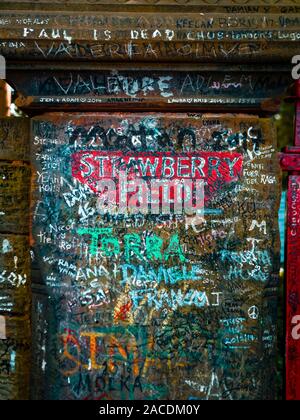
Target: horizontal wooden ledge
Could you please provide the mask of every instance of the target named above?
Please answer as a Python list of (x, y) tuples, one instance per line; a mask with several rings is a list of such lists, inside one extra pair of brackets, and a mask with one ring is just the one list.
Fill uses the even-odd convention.
[(300, 23), (297, 28), (290, 30), (278, 28), (274, 30), (256, 29), (222, 29), (218, 28), (211, 30), (199, 30), (192, 31), (167, 29), (149, 31), (136, 29), (137, 30), (98, 30), (93, 28), (81, 29), (74, 29), (70, 28), (60, 29), (54, 28), (33, 30), (28, 33), (30, 28), (14, 29), (0, 28), (0, 46), (21, 49), (28, 43), (34, 42), (42, 45), (46, 43), (63, 43), (67, 46), (89, 42), (93, 45), (101, 44), (120, 43), (125, 43), (133, 49), (136, 44), (144, 45), (149, 44), (157, 45), (158, 43), (165, 44), (183, 43), (184, 44), (217, 42), (236, 43), (264, 43), (266, 44), (293, 43), (297, 44), (300, 40)]
[[(94, 5), (99, 4), (115, 4), (150, 5), (163, 5), (161, 4), (170, 5), (235, 5), (260, 6), (258, 5), (270, 6), (270, 0), (85, 0), (86, 3)], [(4, 0), (3, 5), (15, 4), (26, 4), (49, 3), (49, 0)], [(272, 0), (272, 5), (298, 5), (298, 0)], [(63, 5), (70, 5), (75, 4), (82, 3), (82, 0), (52, 0), (52, 3), (59, 3)]]
[(139, 7), (146, 8), (180, 8), (184, 9), (191, 8), (223, 8), (226, 10), (241, 10), (246, 13), (256, 12), (261, 8), (268, 10), (279, 9), (284, 13), (290, 12), (297, 9), (299, 5), (297, 0), (275, 0), (271, 3), (267, 0), (235, 0), (234, 2), (231, 0), (88, 0), (83, 4), (82, 0), (54, 0), (50, 3), (46, 0), (5, 0), (1, 6), (4, 9), (13, 7), (19, 9), (32, 7), (46, 9), (56, 8), (63, 9), (80, 7), (81, 9), (98, 8), (112, 7), (121, 8), (135, 8)]
[(179, 42), (133, 43), (120, 42), (122, 43), (108, 42), (92, 44), (88, 42), (71, 44), (58, 41), (32, 41), (20, 42), (15, 40), (0, 44), (0, 53), (8, 60), (20, 60), (65, 61), (118, 62), (122, 61), (133, 62), (183, 62), (188, 63), (192, 62), (203, 63), (211, 62), (228, 63), (290, 63), (292, 57), (299, 54), (299, 48), (298, 43), (285, 41), (281, 42), (196, 42), (185, 43)]
[(215, 98), (201, 98), (201, 100), (176, 100), (172, 102), (165, 102), (157, 100), (152, 100), (140, 102), (138, 101), (127, 101), (123, 98), (118, 100), (118, 98), (110, 100), (94, 101), (89, 98), (76, 98), (76, 100), (60, 98), (46, 98), (34, 97), (22, 98), (18, 97), (15, 102), (18, 107), (26, 112), (33, 110), (40, 111), (44, 109), (50, 111), (58, 111), (63, 110), (67, 111), (80, 109), (85, 112), (92, 111), (115, 111), (117, 105), (128, 111), (137, 112), (145, 111), (172, 112), (189, 112), (193, 113), (206, 112), (224, 112), (224, 107), (231, 112), (238, 112), (242, 110), (249, 113), (258, 112), (264, 112), (272, 114), (279, 112), (280, 106), (280, 101), (271, 99), (263, 100), (259, 98), (254, 98), (250, 100), (235, 98), (232, 100), (229, 98), (222, 98), (222, 101)]
[(42, 11), (4, 11), (0, 15), (0, 53), (8, 59), (59, 61), (100, 61), (189, 62), (277, 62), (288, 63), (294, 55), (299, 54), (300, 30), (300, 11), (291, 15), (267, 12), (250, 15), (239, 13), (191, 13), (170, 11), (166, 13), (120, 11), (116, 13), (104, 11), (100, 12), (52, 11), (46, 13)]
[(262, 72), (250, 71), (244, 66), (242, 70), (232, 72), (226, 68), (204, 66), (200, 66), (182, 70), (170, 70), (163, 67), (148, 67), (144, 65), (134, 70), (125, 65), (122, 69), (115, 66), (107, 66), (107, 70), (73, 70), (66, 68), (62, 70), (56, 70), (55, 66), (49, 70), (44, 68), (27, 70), (10, 69), (7, 73), (8, 80), (13, 86), (18, 95), (16, 101), (16, 105), (23, 109), (37, 107), (47, 107), (57, 109), (63, 109), (78, 106), (87, 109), (111, 108), (117, 105), (127, 108), (134, 108), (139, 107), (147, 109), (161, 108), (176, 109), (180, 108), (189, 109), (213, 109), (222, 107), (255, 109), (276, 112), (282, 98), (289, 87), (294, 84), (290, 72), (270, 72), (266, 71)]
[(0, 20), (0, 29), (1, 37), (5, 36), (17, 39), (64, 39), (70, 42), (70, 38), (77, 39), (82, 38), (86, 30), (86, 35), (95, 41), (100, 40), (109, 40), (122, 37), (134, 40), (164, 40), (168, 41), (177, 40), (205, 40), (205, 33), (221, 32), (225, 35), (235, 33), (235, 39), (239, 40), (248, 30), (258, 37), (269, 39), (274, 38), (277, 31), (282, 31), (277, 35), (283, 38), (285, 33), (299, 31), (300, 25), (300, 11), (291, 15), (287, 15), (279, 13), (258, 13), (254, 15), (218, 12), (199, 13), (177, 12), (155, 12), (139, 11), (131, 12), (125, 11), (113, 13), (112, 11), (90, 12), (80, 11), (50, 11), (46, 13), (42, 11), (1, 11)]
[[(125, 104), (124, 108), (122, 105), (122, 112), (129, 112), (132, 114), (137, 114), (141, 112), (162, 113), (175, 113), (173, 114), (181, 113), (196, 114), (198, 115), (206, 113), (220, 113), (224, 112), (224, 105), (200, 107), (201, 106), (187, 107), (156, 107), (152, 106), (148, 107), (127, 107)], [(73, 113), (80, 112), (84, 113), (101, 112), (105, 112), (110, 113), (115, 111), (116, 107), (104, 107), (86, 106), (80, 105), (64, 107), (60, 106), (56, 107), (42, 106), (39, 104), (34, 104), (27, 108), (22, 108), (23, 111), (27, 113), (31, 118), (48, 112), (64, 112)], [(268, 118), (279, 112), (279, 107), (274, 110), (264, 110), (258, 107), (253, 108), (237, 106), (230, 106), (226, 105), (226, 112), (233, 113), (243, 112), (249, 115), (258, 115), (263, 118)]]
[(233, 64), (229, 62), (221, 66), (215, 63), (190, 63), (180, 62), (176, 64), (176, 69), (172, 63), (166, 63), (162, 64), (154, 62), (151, 63), (119, 62), (117, 68), (115, 64), (103, 61), (98, 63), (88, 62), (77, 63), (67, 62), (51, 62), (35, 61), (33, 60), (24, 62), (11, 60), (7, 62), (7, 71), (9, 75), (12, 72), (23, 70), (26, 72), (39, 71), (74, 71), (78, 72), (83, 71), (119, 71), (126, 70), (139, 72), (144, 70), (149, 71), (165, 71), (188, 72), (194, 71), (201, 72), (225, 72), (236, 73), (240, 72), (255, 73), (282, 73), (291, 74), (291, 65), (286, 63), (278, 63), (274, 64), (262, 63)]

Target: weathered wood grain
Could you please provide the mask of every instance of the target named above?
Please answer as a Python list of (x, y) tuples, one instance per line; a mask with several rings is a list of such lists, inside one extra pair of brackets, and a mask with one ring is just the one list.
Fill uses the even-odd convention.
[(112, 13), (108, 11), (83, 12), (58, 10), (45, 12), (37, 10), (33, 12), (23, 11), (11, 11), (3, 9), (1, 13), (0, 26), (0, 52), (8, 59), (83, 61), (109, 61), (192, 62), (262, 62), (267, 60), (271, 62), (286, 62), (296, 55), (300, 38), (300, 13), (285, 14), (278, 11), (261, 11), (250, 14), (209, 11), (205, 13), (167, 10), (156, 13), (148, 10), (127, 12), (126, 9)]
[[(265, 6), (266, 9), (274, 7), (298, 6), (298, 0), (221, 0), (88, 0), (85, 2), (87, 6), (92, 5), (93, 7), (96, 5), (116, 5), (120, 6), (125, 5), (131, 5), (138, 6), (136, 5), (149, 6), (159, 6), (164, 5), (180, 7), (199, 6), (222, 6), (241, 7), (247, 10), (248, 7), (252, 6), (256, 7)], [(49, 2), (46, 0), (4, 0), (3, 3), (5, 7), (12, 3), (16, 5), (29, 3), (36, 6), (38, 2), (42, 4), (44, 3), (49, 6)], [(63, 7), (78, 4), (83, 5), (81, 0), (54, 0), (51, 2), (55, 4), (57, 3)], [(252, 8), (252, 12), (257, 9)]]
[(30, 352), (31, 342), (30, 338), (31, 334), (29, 318), (23, 317), (4, 316), (0, 314), (0, 326), (5, 323), (5, 337), (0, 338), (0, 351), (1, 355), (0, 366), (0, 400), (21, 400), (28, 399), (29, 395), (30, 356)]
[(0, 365), (0, 400), (6, 400), (29, 399), (30, 354), (31, 338), (30, 323), (31, 301), (30, 276), (29, 214), (29, 204), (31, 177), (31, 171), (29, 163), (29, 118), (2, 118), (0, 122), (0, 352), (1, 356)]
[(29, 162), (30, 158), (30, 152), (29, 154), (30, 144), (26, 133), (29, 133), (30, 122), (29, 118), (10, 118), (0, 118), (0, 160), (15, 161), (22, 161)]
[[(196, 68), (192, 66), (180, 66), (175, 70), (165, 70), (157, 65), (141, 65), (132, 69), (128, 65), (118, 66), (118, 70), (113, 66), (103, 65), (97, 70), (91, 66), (90, 70), (84, 68), (76, 71), (67, 67), (63, 70), (58, 66), (53, 66), (50, 73), (42, 66), (33, 70), (24, 68), (24, 72), (19, 72), (15, 63), (8, 71), (8, 77), (12, 80), (18, 92), (17, 105), (26, 110), (36, 110), (45, 109), (49, 110), (70, 109), (96, 110), (105, 108), (113, 111), (116, 106), (122, 106), (122, 109), (135, 109), (143, 106), (149, 109), (174, 109), (204, 110), (211, 109), (215, 110), (230, 109), (258, 110), (271, 111), (279, 105), (278, 99), (283, 96), (287, 88), (292, 82), (289, 66), (278, 68), (254, 66), (241, 66), (237, 69), (231, 68), (219, 68), (215, 66), (203, 66)], [(275, 100), (277, 96), (277, 105)]]
[(28, 206), (29, 200), (29, 189), (31, 177), (31, 170), (29, 165), (17, 162), (11, 163), (4, 163), (0, 161), (0, 186), (1, 190), (0, 195), (0, 206), (1, 210), (0, 221), (0, 231), (11, 233), (29, 233), (29, 210)]

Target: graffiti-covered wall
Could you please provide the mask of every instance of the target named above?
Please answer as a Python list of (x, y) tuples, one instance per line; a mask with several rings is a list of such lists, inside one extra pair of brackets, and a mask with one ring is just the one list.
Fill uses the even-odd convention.
[(280, 194), (280, 174), (276, 154), (275, 133), (271, 120), (248, 115), (224, 114), (79, 114), (53, 113), (34, 118), (32, 122), (32, 156), (34, 171), (32, 206), (32, 241), (39, 284), (34, 297), (33, 378), (33, 398), (78, 399), (273, 399), (275, 392), (274, 378), (276, 337), (276, 299), (279, 257), (279, 238), (277, 216)]
[(30, 354), (31, 340), (31, 327), (30, 323), (31, 301), (29, 228), (29, 207), (31, 171), (29, 161), (29, 118), (0, 118), (0, 125), (0, 400), (29, 399)]

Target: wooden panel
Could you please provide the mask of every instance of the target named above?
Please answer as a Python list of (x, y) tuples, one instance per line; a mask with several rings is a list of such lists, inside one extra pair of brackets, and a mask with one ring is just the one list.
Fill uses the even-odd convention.
[(29, 238), (26, 236), (6, 234), (0, 234), (0, 303), (0, 313), (15, 314), (30, 314), (30, 295), (31, 295), (29, 278), (30, 269), (29, 246)]
[(29, 161), (29, 146), (30, 144), (26, 135), (29, 131), (29, 125), (30, 123), (29, 118), (13, 118), (2, 118), (0, 121), (0, 160), (6, 160)]
[(288, 197), (287, 232), (287, 287), (287, 315), (286, 320), (287, 342), (286, 367), (287, 371), (286, 382), (286, 395), (288, 400), (300, 400), (300, 379), (299, 375), (300, 369), (300, 336), (299, 332), (300, 312), (300, 277), (299, 273), (300, 255), (300, 224), (299, 220), (300, 204), (300, 175), (289, 176)]
[[(175, 8), (189, 8), (192, 6), (198, 6), (210, 8), (219, 7), (224, 7), (225, 10), (232, 11), (257, 12), (260, 8), (266, 12), (275, 8), (280, 8), (282, 13), (299, 11), (298, 0), (216, 0), (89, 0), (83, 4), (81, 0), (53, 0), (50, 5), (47, 0), (41, 0), (37, 3), (43, 4), (43, 8), (51, 8), (51, 6), (63, 8), (72, 5), (73, 7), (79, 4), (81, 8), (94, 8), (98, 6), (117, 6), (121, 7), (140, 6), (146, 7), (161, 6), (167, 5), (169, 7), (173, 6)], [(36, 6), (38, 5), (32, 0), (3, 0), (3, 7), (8, 7), (12, 2), (14, 6), (19, 7), (23, 6), (29, 8), (29, 4)]]
[[(34, 249), (41, 271), (42, 281), (50, 296), (47, 304), (55, 314), (47, 323), (46, 352), (38, 359), (47, 364), (46, 390), (34, 389), (37, 394), (56, 399), (273, 399), (275, 394), (276, 312), (279, 260), (279, 239), (277, 218), (280, 194), (280, 177), (275, 145), (275, 130), (270, 120), (241, 114), (66, 114), (54, 113), (33, 118), (32, 136), (35, 177), (32, 209)], [(149, 195), (119, 197), (127, 169), (129, 182), (139, 182), (139, 192), (148, 190)], [(182, 184), (187, 192), (189, 179), (198, 187), (192, 195), (175, 195), (176, 185)], [(167, 197), (155, 193), (156, 181), (168, 186)], [(39, 314), (35, 330), (42, 332), (46, 320)], [(44, 377), (42, 366), (35, 366), (34, 378)], [(197, 214), (188, 207), (189, 198), (199, 205)], [(204, 181), (204, 209), (200, 193)]]
[(50, 10), (46, 12), (37, 10), (33, 12), (23, 11), (11, 11), (8, 6), (2, 10), (0, 24), (0, 53), (9, 59), (16, 59), (58, 61), (87, 61), (174, 62), (253, 62), (268, 63), (289, 62), (292, 56), (297, 55), (300, 36), (300, 12), (283, 13), (280, 9), (269, 9), (268, 6), (248, 11), (243, 10), (224, 13), (224, 10), (202, 10), (201, 7), (194, 10), (170, 9), (140, 9), (128, 11), (125, 6), (112, 14), (112, 5), (108, 10), (84, 11), (80, 3), (81, 10), (72, 10), (67, 6), (62, 10)]
[(30, 323), (28, 319), (4, 316), (0, 314), (0, 328), (5, 328), (5, 336), (0, 337), (0, 352), (1, 356), (0, 363), (0, 400), (22, 400), (28, 398), (29, 392), (29, 380), (30, 358)]
[(0, 400), (14, 399), (28, 399), (29, 393), (30, 345), (30, 314), (31, 306), (30, 273), (29, 226), (29, 193), (31, 178), (30, 164), (24, 161), (29, 160), (29, 119), (15, 118), (0, 119), (0, 251), (0, 352), (1, 356), (0, 365)]
[[(47, 287), (38, 285), (36, 284), (36, 280), (33, 275), (32, 280), (32, 324), (34, 328), (32, 332), (32, 347), (31, 370), (31, 386), (30, 399), (37, 400), (43, 400), (47, 399), (47, 384), (49, 380), (49, 371), (45, 368), (47, 365), (47, 359), (49, 359), (48, 344), (52, 337), (45, 333), (47, 331), (56, 328), (50, 324), (51, 320), (55, 322), (55, 314), (49, 302)], [(55, 382), (55, 378), (50, 380)]]
[(0, 198), (0, 206), (1, 210), (0, 219), (0, 231), (15, 233), (29, 233), (29, 209), (28, 205), (29, 201), (29, 191), (31, 172), (29, 165), (21, 163), (4, 163), (0, 162), (0, 185), (1, 189)]
[(233, 109), (264, 110), (273, 111), (278, 108), (280, 102), (275, 98), (282, 96), (287, 88), (292, 82), (289, 66), (277, 68), (270, 66), (246, 66), (219, 68), (215, 66), (179, 66), (174, 70), (164, 70), (156, 65), (142, 65), (138, 66), (118, 65), (118, 71), (115, 67), (102, 65), (96, 69), (91, 65), (91, 69), (82, 69), (75, 71), (64, 65), (53, 66), (50, 71), (43, 66), (35, 66), (35, 70), (24, 69), (24, 71), (17, 70), (18, 66), (14, 64), (8, 72), (8, 78), (13, 80), (15, 88), (20, 92), (16, 104), (20, 107), (26, 109), (45, 109), (49, 110), (68, 109), (99, 110), (99, 107), (114, 110), (116, 106), (122, 106), (122, 109), (141, 109), (142, 105), (146, 109), (184, 109), (223, 110), (225, 106), (227, 110)]

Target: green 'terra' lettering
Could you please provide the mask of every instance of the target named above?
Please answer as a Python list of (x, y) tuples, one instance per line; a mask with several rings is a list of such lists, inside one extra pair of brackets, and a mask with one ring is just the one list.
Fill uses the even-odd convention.
[[(173, 234), (168, 240), (167, 245), (162, 238), (156, 235), (152, 234), (143, 239), (138, 233), (124, 234), (124, 255), (125, 261), (129, 263), (133, 260), (143, 261), (147, 260), (154, 261), (167, 261), (171, 258), (178, 258), (181, 262), (185, 262), (186, 258), (181, 247), (178, 234)], [(81, 228), (76, 232), (80, 235), (90, 235), (90, 241), (89, 250), (92, 256), (96, 256), (98, 252), (102, 252), (107, 257), (119, 256), (122, 252), (120, 240), (113, 235), (112, 228)]]

